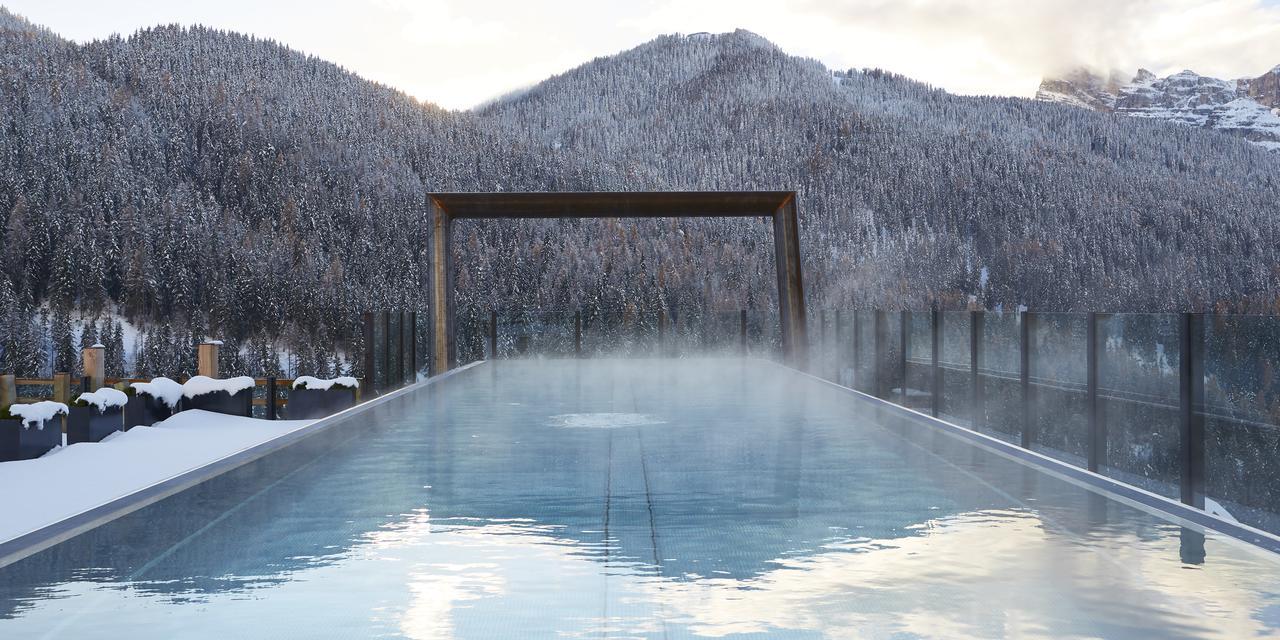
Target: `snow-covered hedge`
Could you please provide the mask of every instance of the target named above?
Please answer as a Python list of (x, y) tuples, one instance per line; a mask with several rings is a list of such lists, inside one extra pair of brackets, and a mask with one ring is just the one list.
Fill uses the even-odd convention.
[(326, 390), (331, 388), (344, 389), (342, 390), (359, 388), (359, 383), (356, 378), (349, 376), (344, 376), (331, 379), (320, 379), (310, 376), (302, 376), (295, 379), (292, 388), (296, 389), (319, 390)]
[(14, 416), (21, 418), (25, 428), (29, 428), (34, 424), (38, 425), (38, 428), (43, 429), (45, 422), (60, 414), (65, 415), (69, 413), (67, 405), (63, 403), (50, 401), (41, 401), (30, 404), (14, 404), (9, 407), (9, 412)]
[(83, 393), (77, 398), (76, 402), (97, 407), (98, 411), (104, 413), (109, 407), (123, 407), (128, 401), (128, 395), (120, 390), (108, 387), (104, 387), (94, 392)]
[(244, 376), (226, 379), (215, 379), (205, 376), (194, 376), (182, 385), (183, 397), (190, 398), (220, 391), (233, 395), (241, 391), (255, 386), (255, 378)]
[(160, 401), (171, 409), (176, 408), (183, 396), (184, 386), (166, 377), (157, 377), (148, 382), (132, 383), (131, 387), (138, 393), (145, 394)]

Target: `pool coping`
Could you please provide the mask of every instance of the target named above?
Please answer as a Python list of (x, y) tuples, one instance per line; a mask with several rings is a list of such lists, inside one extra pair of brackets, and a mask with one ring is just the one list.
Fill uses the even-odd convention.
[(997, 454), (1034, 467), (1050, 475), (1079, 486), (1101, 492), (1118, 501), (1140, 509), (1153, 510), (1170, 519), (1219, 533), (1240, 542), (1275, 553), (1280, 553), (1280, 536), (1262, 530), (1243, 523), (1229, 521), (1178, 501), (1013, 444), (988, 435), (891, 402), (792, 367), (768, 360), (762, 360), (898, 415), (935, 428)]
[(390, 392), (318, 420), (277, 437), (188, 470), (58, 521), (0, 543), (0, 569), (95, 528), (273, 453), (310, 436), (322, 432), (347, 419), (392, 400), (433, 385), (482, 365), (486, 361), (476, 361)]

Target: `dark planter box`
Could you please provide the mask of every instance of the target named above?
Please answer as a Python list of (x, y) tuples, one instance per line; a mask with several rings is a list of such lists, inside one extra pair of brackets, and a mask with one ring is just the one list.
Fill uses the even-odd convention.
[(192, 397), (184, 397), (182, 403), (183, 409), (197, 409), (230, 415), (252, 417), (253, 388), (249, 387), (233, 394), (222, 391), (207, 393)]
[(354, 406), (356, 394), (355, 389), (313, 389), (299, 388), (290, 390), (286, 410), (286, 417), (291, 420), (321, 418)]
[(173, 415), (172, 409), (162, 401), (147, 394), (140, 393), (129, 398), (124, 410), (124, 430), (137, 426), (149, 426)]
[(91, 406), (85, 407), (71, 406), (67, 418), (67, 445), (85, 442), (99, 442), (110, 434), (123, 429), (122, 408), (117, 406), (108, 408), (105, 412), (100, 413), (96, 407)]
[(60, 415), (44, 422), (43, 429), (34, 424), (29, 428), (24, 428), (22, 419), (0, 420), (0, 461), (22, 460), (40, 457), (52, 449), (62, 444), (62, 420)]

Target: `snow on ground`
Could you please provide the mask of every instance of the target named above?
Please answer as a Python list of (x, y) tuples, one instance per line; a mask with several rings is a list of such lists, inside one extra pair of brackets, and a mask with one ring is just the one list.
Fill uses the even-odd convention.
[(162, 481), (289, 433), (314, 422), (309, 420), (271, 421), (226, 415), (190, 409), (150, 427), (135, 427), (127, 432), (118, 432), (99, 443), (80, 443), (60, 448), (38, 459), (0, 463), (0, 502), (0, 543), (67, 518)]

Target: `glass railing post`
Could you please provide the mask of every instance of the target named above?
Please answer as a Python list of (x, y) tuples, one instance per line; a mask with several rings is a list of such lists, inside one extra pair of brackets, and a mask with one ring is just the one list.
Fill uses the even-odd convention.
[(574, 351), (576, 359), (582, 357), (581, 339), (582, 337), (582, 318), (581, 311), (577, 310), (574, 314)]
[(887, 334), (885, 311), (878, 309), (874, 311), (874, 344), (872, 370), (874, 391), (877, 398), (885, 399), (887, 395), (885, 368)]
[(982, 355), (982, 339), (985, 315), (983, 311), (971, 311), (970, 332), (970, 371), (972, 400), (971, 404), (972, 410), (970, 427), (976, 430), (982, 427), (985, 422), (985, 401), (984, 390), (981, 377)]
[(1031, 349), (1031, 324), (1033, 317), (1030, 312), (1024, 311), (1020, 315), (1020, 380), (1022, 413), (1022, 422), (1020, 432), (1020, 445), (1025, 449), (1031, 449), (1033, 427), (1032, 392), (1030, 380)]
[(900, 387), (900, 404), (905, 407), (908, 406), (908, 390), (907, 381), (908, 377), (907, 372), (910, 326), (911, 312), (904, 310), (899, 313), (900, 325), (900, 351), (899, 355)]
[(371, 397), (376, 394), (375, 357), (374, 313), (370, 312), (364, 312), (362, 318), (362, 330), (364, 346), (364, 385)]
[(497, 352), (498, 314), (496, 310), (491, 310), (488, 330), (488, 356), (490, 360), (497, 360)]
[(1202, 314), (1184, 313), (1181, 318), (1179, 334), (1180, 342), (1180, 434), (1180, 485), (1181, 501), (1185, 504), (1203, 509), (1206, 467), (1205, 452), (1205, 436), (1203, 416), (1200, 410), (1204, 399), (1203, 369), (1204, 357), (1204, 318)]
[(943, 371), (940, 365), (940, 355), (942, 344), (941, 335), (943, 319), (936, 302), (931, 309), (931, 371), (932, 375), (931, 388), (931, 415), (937, 418), (940, 414), (943, 384)]
[(1105, 433), (1103, 433), (1098, 402), (1098, 345), (1097, 330), (1098, 314), (1090, 311), (1087, 315), (1086, 342), (1086, 410), (1088, 446), (1087, 467), (1089, 471), (1098, 472), (1104, 463), (1106, 443)]

